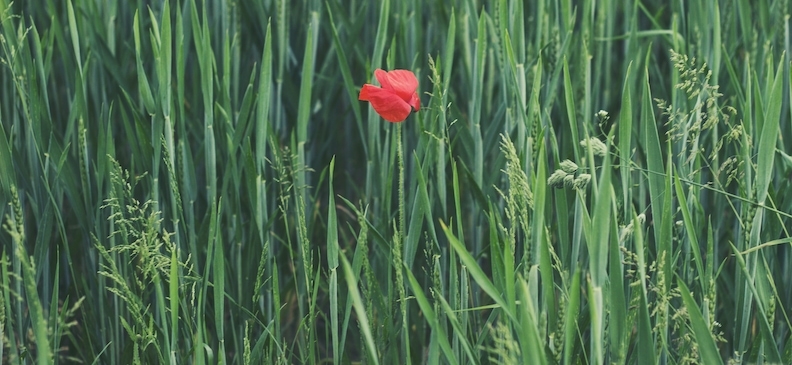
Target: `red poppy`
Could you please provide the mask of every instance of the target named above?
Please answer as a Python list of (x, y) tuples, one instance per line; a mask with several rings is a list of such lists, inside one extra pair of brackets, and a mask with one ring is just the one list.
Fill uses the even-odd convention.
[(375, 75), (381, 86), (380, 88), (370, 84), (363, 85), (359, 96), (359, 100), (364, 101), (369, 101), (376, 112), (386, 120), (390, 122), (400, 122), (406, 119), (413, 110), (417, 111), (420, 110), (420, 100), (416, 91), (419, 82), (413, 72), (406, 70), (394, 70), (387, 72), (381, 69), (375, 69)]

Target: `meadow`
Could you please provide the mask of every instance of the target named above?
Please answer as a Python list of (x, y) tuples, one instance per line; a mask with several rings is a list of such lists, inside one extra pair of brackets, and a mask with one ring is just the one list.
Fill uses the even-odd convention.
[[(0, 363), (13, 364), (792, 364), (792, 149), (789, 1), (535, 0), (178, 0), (174, 1), (0, 0)], [(399, 123), (388, 122), (358, 96), (363, 84), (376, 84), (375, 69), (405, 69), (416, 74), (421, 108)]]

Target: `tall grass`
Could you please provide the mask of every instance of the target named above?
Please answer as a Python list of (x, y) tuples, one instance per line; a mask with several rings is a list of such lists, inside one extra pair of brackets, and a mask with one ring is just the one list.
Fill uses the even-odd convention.
[[(412, 364), (624, 363), (641, 364), (792, 363), (792, 213), (790, 141), (792, 137), (789, 3), (782, 1), (665, 2), (661, 1), (329, 1), (0, 1), (0, 243), (0, 362), (5, 364), (100, 363), (228, 363), (261, 364), (322, 363)], [(356, 97), (361, 84), (373, 82), (374, 69), (411, 69), (418, 77), (423, 108), (400, 124), (387, 123)]]

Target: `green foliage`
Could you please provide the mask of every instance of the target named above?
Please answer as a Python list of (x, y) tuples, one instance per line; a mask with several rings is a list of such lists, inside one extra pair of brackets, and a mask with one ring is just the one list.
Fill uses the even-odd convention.
[[(0, 0), (0, 362), (6, 364), (100, 363), (379, 364), (646, 364), (792, 363), (792, 183), (792, 158), (786, 145), (792, 138), (788, 1), (636, 2), (547, 0), (356, 1), (352, 0), (174, 1)], [(386, 122), (356, 95), (377, 69), (410, 69), (418, 76), (422, 109), (398, 125)]]

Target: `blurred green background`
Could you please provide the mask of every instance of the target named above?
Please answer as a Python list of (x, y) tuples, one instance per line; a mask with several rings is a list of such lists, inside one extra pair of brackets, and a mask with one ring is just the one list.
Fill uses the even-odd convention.
[[(0, 262), (0, 358), (3, 364), (62, 363), (135, 364), (172, 363), (602, 364), (792, 363), (792, 275), (790, 117), (790, 7), (788, 1), (712, 1), (326, 0), (192, 1), (0, 0), (0, 202), (2, 258)], [(387, 123), (356, 95), (377, 68), (411, 70), (418, 76), (422, 109), (401, 123)]]

